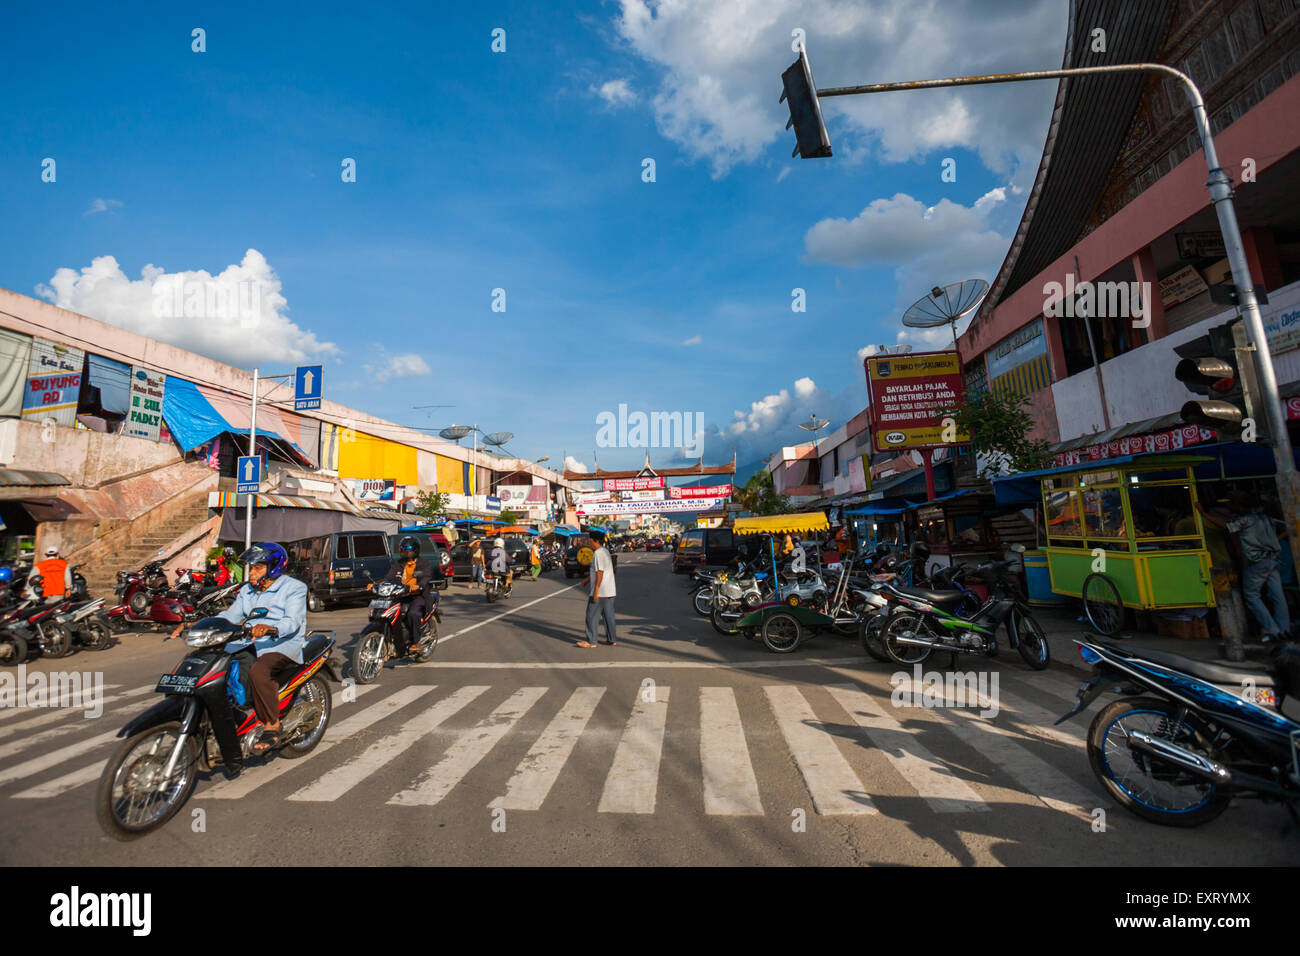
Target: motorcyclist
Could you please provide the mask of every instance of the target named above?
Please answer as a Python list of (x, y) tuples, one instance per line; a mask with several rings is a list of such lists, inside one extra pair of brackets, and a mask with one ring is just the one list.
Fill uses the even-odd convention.
[[(391, 563), (389, 571), (383, 580), (407, 586), (410, 594), (415, 595), (409, 602), (406, 609), (407, 625), (405, 632), (399, 636), (397, 650), (399, 654), (405, 654), (420, 641), (420, 625), (428, 610), (429, 584), (433, 577), (432, 563), (420, 556), (419, 542), (409, 534), (401, 539), (398, 546), (399, 558)], [(371, 583), (366, 590), (373, 590), (375, 584)]]
[(494, 545), (490, 557), (490, 570), (496, 575), (505, 575), (506, 579), (505, 585), (508, 589), (512, 582), (513, 575), (505, 549), (504, 538), (498, 537), (494, 541)]
[(60, 556), (57, 547), (48, 547), (44, 552), (44, 559), (34, 564), (32, 572), (33, 576), (39, 575), (42, 579), (43, 594), (47, 603), (52, 603), (55, 599), (60, 600), (72, 590), (72, 580), (70, 564)]
[[(285, 574), (289, 554), (277, 543), (263, 542), (254, 545), (238, 556), (239, 563), (248, 566), (248, 582), (238, 590), (233, 606), (215, 616), (237, 624), (243, 622), (254, 608), (265, 608), (269, 613), (251, 628), (252, 646), (256, 653), (256, 660), (249, 669), (248, 680), (255, 709), (265, 728), (254, 747), (254, 753), (263, 754), (279, 745), (281, 738), (277, 679), (280, 674), (304, 663), (303, 654), (306, 643), (307, 585)], [(250, 645), (248, 638), (240, 638), (227, 644), (227, 650), (236, 651)]]

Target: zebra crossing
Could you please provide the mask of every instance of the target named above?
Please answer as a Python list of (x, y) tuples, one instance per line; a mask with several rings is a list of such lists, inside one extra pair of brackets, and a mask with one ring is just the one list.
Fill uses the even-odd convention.
[[(1032, 695), (1002, 692), (998, 717), (988, 720), (971, 706), (896, 707), (890, 693), (900, 678), (827, 666), (827, 683), (753, 681), (739, 686), (698, 686), (673, 692), (668, 686), (525, 686), (481, 684), (363, 685), (336, 692), (332, 723), (320, 745), (303, 759), (254, 762), (233, 780), (216, 775), (200, 783), (194, 800), (231, 801), (257, 793), (299, 804), (327, 804), (352, 798), (375, 799), (377, 779), (385, 781), (380, 801), (395, 808), (432, 808), (452, 796), (473, 773), (481, 789), (487, 767), (500, 777), (485, 794), (487, 808), (536, 812), (544, 808), (586, 740), (603, 756), (596, 813), (615, 815), (654, 815), (669, 760), (687, 765), (702, 793), (701, 813), (710, 817), (757, 817), (790, 811), (770, 795), (792, 783), (806, 792), (817, 815), (873, 818), (881, 813), (881, 796), (906, 793), (937, 816), (986, 813), (1010, 794), (1082, 820), (1106, 800), (1092, 782), (1082, 744), (1083, 722), (1053, 728), (1052, 721), (1068, 707), (1075, 685), (1054, 675), (1034, 675)], [(0, 716), (0, 799), (50, 799), (93, 786), (116, 743), (117, 728), (141, 708), (147, 688), (108, 689), (103, 720), (82, 720), (79, 710)], [(510, 747), (526, 752), (517, 764), (488, 759)], [(997, 773), (970, 770), (974, 761), (993, 766)], [(427, 767), (411, 765), (431, 753)]]

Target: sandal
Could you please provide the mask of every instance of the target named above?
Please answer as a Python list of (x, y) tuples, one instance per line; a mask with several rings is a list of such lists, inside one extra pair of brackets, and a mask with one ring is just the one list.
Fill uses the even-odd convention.
[(617, 642), (610, 640), (603, 640), (598, 643), (607, 646), (617, 646)]
[(281, 744), (282, 736), (281, 731), (264, 731), (259, 738), (253, 745), (252, 753), (255, 755), (266, 755)]
[(580, 648), (589, 649), (596, 646), (584, 640), (576, 643), (576, 646)]

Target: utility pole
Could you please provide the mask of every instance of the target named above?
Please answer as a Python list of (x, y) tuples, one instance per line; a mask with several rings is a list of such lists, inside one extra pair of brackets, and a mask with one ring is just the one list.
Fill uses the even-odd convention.
[[(250, 419), (249, 440), (249, 455), (256, 455), (256, 426), (258, 393), (259, 369), (255, 368), (253, 374), (252, 402)], [(251, 548), (252, 538), (252, 526), (254, 507), (257, 494), (253, 493), (248, 495), (246, 510), (245, 552)], [(248, 580), (247, 574), (248, 570), (246, 566), (245, 571), (245, 580)]]

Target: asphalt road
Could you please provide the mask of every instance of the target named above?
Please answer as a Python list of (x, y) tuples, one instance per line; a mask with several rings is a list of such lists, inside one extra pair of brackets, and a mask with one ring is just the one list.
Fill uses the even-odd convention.
[[(274, 864), (373, 865), (686, 864), (851, 865), (1293, 865), (1294, 838), (1280, 838), (1286, 819), (1280, 808), (1242, 800), (1206, 827), (1186, 832), (1150, 825), (1114, 805), (1093, 778), (1082, 743), (1091, 714), (1059, 728), (1051, 723), (1070, 706), (1079, 675), (1060, 667), (1032, 673), (1013, 655), (969, 665), (997, 683), (998, 714), (986, 719), (973, 707), (893, 706), (895, 668), (870, 661), (852, 639), (820, 634), (790, 655), (772, 655), (758, 643), (718, 634), (687, 605), (685, 579), (669, 574), (667, 555), (619, 555), (618, 647), (578, 648), (586, 594), (559, 573), (517, 583), (510, 600), (492, 605), (460, 583), (446, 593), (441, 641), (432, 662), (389, 666), (371, 686), (336, 689), (332, 723), (320, 748), (302, 760), (253, 761), (236, 780), (203, 776), (188, 806), (162, 830), (127, 844), (101, 833), (92, 809), (96, 781), (120, 726), (153, 701), (157, 676), (172, 669), (183, 650), (154, 634), (128, 635), (107, 651), (30, 664), (28, 670), (101, 672), (106, 700), (98, 718), (74, 709), (0, 709), (0, 863), (13, 865)], [(311, 626), (335, 628), (344, 655), (367, 617), (364, 607), (311, 615)]]

